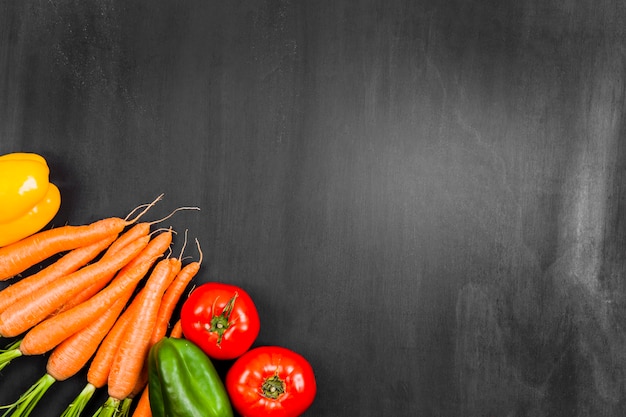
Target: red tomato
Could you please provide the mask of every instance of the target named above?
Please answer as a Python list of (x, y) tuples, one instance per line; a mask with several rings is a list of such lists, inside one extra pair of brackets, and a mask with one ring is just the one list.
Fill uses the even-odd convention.
[(225, 384), (233, 406), (242, 417), (296, 417), (301, 415), (313, 402), (316, 392), (316, 383), (313, 370), (309, 362), (299, 354), (286, 348), (275, 346), (265, 346), (252, 349), (238, 358), (227, 372)]
[(260, 322), (256, 306), (247, 292), (237, 286), (214, 282), (199, 285), (185, 301), (181, 309), (181, 326), (185, 338), (195, 343), (211, 358), (222, 360), (235, 359), (248, 350), (255, 341), (260, 329)]

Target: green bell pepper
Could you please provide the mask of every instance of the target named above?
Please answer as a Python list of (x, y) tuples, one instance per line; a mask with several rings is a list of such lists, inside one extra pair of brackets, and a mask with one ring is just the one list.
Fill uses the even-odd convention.
[(149, 398), (153, 417), (233, 417), (232, 407), (224, 385), (209, 357), (196, 345), (188, 340), (165, 337), (152, 347), (149, 354)]

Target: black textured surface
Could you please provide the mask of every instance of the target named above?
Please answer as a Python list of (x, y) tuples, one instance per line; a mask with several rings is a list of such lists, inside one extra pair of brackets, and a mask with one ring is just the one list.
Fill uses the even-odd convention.
[[(169, 224), (200, 240), (206, 258), (197, 282), (217, 280), (244, 286), (256, 301), (263, 323), (257, 344), (278, 344), (297, 350), (313, 363), (320, 391), (307, 416), (620, 416), (625, 414), (624, 265), (624, 7), (621, 1), (306, 1), (87, 1), (0, 2), (0, 152), (31, 151), (45, 155), (64, 200), (54, 224), (83, 224), (106, 216), (121, 215), (165, 192), (165, 198), (150, 214), (155, 219), (180, 206), (200, 206), (201, 212), (179, 212)], [(20, 358), (0, 372), (0, 403), (10, 402), (44, 372), (45, 358)], [(56, 415), (84, 384), (84, 374), (55, 386), (35, 415)]]

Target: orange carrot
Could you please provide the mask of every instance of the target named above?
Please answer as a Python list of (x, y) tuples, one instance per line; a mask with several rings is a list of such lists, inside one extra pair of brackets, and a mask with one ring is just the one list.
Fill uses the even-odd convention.
[[(148, 235), (150, 231), (150, 227), (149, 223), (142, 222), (135, 225), (129, 230), (125, 232), (109, 246), (104, 255), (104, 257), (113, 256), (120, 252), (123, 248), (134, 240)], [(96, 281), (88, 287), (83, 290), (69, 300), (62, 306), (58, 310), (55, 314), (68, 310), (86, 301), (99, 292), (114, 277), (110, 275), (110, 278), (105, 278)], [(140, 254), (122, 269), (125, 269), (135, 261), (135, 263)]]
[(16, 402), (6, 407), (5, 415), (12, 411), (12, 416), (28, 416), (46, 392), (55, 382), (65, 380), (78, 373), (86, 364), (96, 350), (100, 342), (116, 320), (127, 300), (118, 299), (114, 305), (95, 321), (84, 329), (68, 338), (54, 350), (48, 359), (46, 374), (32, 385)]
[[(62, 414), (61, 417), (79, 417), (97, 389), (104, 387), (107, 382), (111, 364), (121, 340), (126, 336), (126, 332), (132, 324), (130, 320), (133, 316), (132, 312), (137, 309), (132, 307), (136, 304), (137, 295), (129, 306), (120, 316), (112, 328), (99, 346), (87, 372), (87, 383)], [(138, 296), (142, 293), (139, 291)]]
[[(148, 343), (147, 351), (158, 341), (162, 338), (166, 331), (169, 324), (169, 320), (171, 315), (166, 312), (171, 308), (172, 312), (176, 304), (176, 303), (173, 299), (175, 298), (170, 290), (180, 274), (182, 264), (180, 258), (170, 258), (169, 260), (171, 265), (170, 272), (172, 276), (170, 279), (171, 283), (167, 288), (160, 303), (157, 315), (150, 339)], [(143, 367), (133, 390), (129, 396), (132, 398), (138, 395), (144, 388), (148, 380), (148, 365), (147, 356), (146, 356)], [(170, 294), (169, 300), (165, 300), (165, 299), (169, 290)]]
[[(183, 267), (171, 285), (166, 291), (159, 310), (159, 317), (161, 321), (161, 326), (157, 327), (153, 333), (151, 343), (155, 343), (165, 336), (169, 322), (172, 316), (173, 312), (189, 282), (196, 276), (199, 271), (203, 257), (198, 241), (196, 241), (200, 255), (200, 259), (196, 262), (192, 262)], [(173, 326), (169, 336), (178, 338), (182, 337), (182, 328), (180, 320), (177, 320)]]
[(155, 343), (165, 336), (172, 315), (184, 291), (193, 277), (198, 273), (200, 266), (200, 262), (193, 262), (186, 265), (180, 272), (165, 293), (159, 311), (159, 316), (158, 320), (159, 326), (156, 327), (151, 340), (151, 344)]
[(133, 300), (129, 306), (122, 314), (116, 322), (111, 330), (105, 337), (88, 369), (87, 378), (88, 383), (96, 388), (102, 388), (107, 383), (111, 365), (121, 341), (125, 337), (127, 332), (131, 325), (131, 320), (139, 304), (137, 301), (141, 295), (142, 289)]
[(107, 382), (110, 368), (118, 348), (122, 340), (125, 336), (132, 323), (131, 322), (137, 310), (141, 308), (140, 302), (142, 295), (145, 291), (145, 287), (143, 287), (134, 298), (126, 310), (121, 315), (111, 330), (104, 339), (95, 356), (88, 370), (87, 377), (88, 383), (97, 388), (103, 387)]
[(132, 228), (122, 234), (109, 248), (106, 252), (104, 256), (114, 255), (124, 248), (129, 243), (136, 239), (149, 234), (151, 226), (157, 223), (159, 223), (171, 217), (175, 213), (180, 210), (195, 209), (200, 209), (196, 207), (180, 207), (171, 212), (170, 214), (165, 217), (151, 222), (143, 222), (135, 224)]
[(127, 250), (119, 256), (105, 258), (58, 279), (43, 291), (29, 294), (0, 313), (0, 335), (4, 337), (12, 337), (21, 334), (53, 313), (68, 300), (86, 288), (96, 280), (110, 277), (111, 273), (119, 270), (137, 255), (147, 244), (149, 238), (139, 239), (127, 246)]
[[(198, 272), (202, 261), (202, 252), (196, 239), (200, 256), (200, 260), (196, 262), (192, 262), (181, 269), (182, 263), (182, 251), (177, 263), (172, 259), (174, 264), (172, 272), (176, 275), (174, 279), (165, 292), (160, 304), (154, 328), (151, 337), (148, 350), (166, 334), (172, 314), (189, 283)], [(130, 395), (131, 398), (141, 394), (139, 401), (134, 412), (133, 417), (151, 417), (151, 411), (149, 405), (148, 384), (148, 365), (146, 356), (143, 367), (135, 386)], [(179, 319), (172, 330), (172, 337), (182, 337), (182, 327)]]
[(175, 277), (170, 285), (166, 290), (160, 304), (154, 330), (153, 330), (150, 341), (150, 346), (156, 343), (166, 334), (172, 314), (186, 287), (189, 282), (197, 272), (199, 268), (197, 262), (191, 263), (181, 269), (180, 261), (174, 268), (178, 267)]
[(196, 238), (196, 242), (200, 256), (198, 261), (189, 263), (185, 267), (181, 269), (182, 263), (182, 254), (184, 250), (184, 245), (179, 258), (177, 269), (176, 276), (170, 285), (166, 290), (160, 305), (156, 323), (150, 341), (150, 347), (157, 342), (166, 334), (173, 313), (184, 291), (187, 287), (189, 283), (199, 271), (203, 255), (198, 242)]
[[(150, 305), (156, 291), (165, 291), (172, 279), (171, 269), (172, 265), (169, 259), (164, 259), (156, 265), (147, 282), (107, 337), (118, 344), (117, 350), (108, 348), (100, 358), (97, 353), (86, 377), (100, 378), (108, 372), (109, 397), (106, 401), (96, 412), (93, 417), (101, 416), (126, 415), (130, 407), (132, 400), (131, 395), (139, 377), (147, 352), (147, 347), (152, 325), (149, 317), (144, 321), (142, 312), (148, 312), (155, 316), (158, 305), (154, 309)], [(95, 362), (98, 361), (99, 375), (90, 375)], [(111, 395), (116, 390), (124, 390), (123, 398), (118, 398)], [(118, 335), (118, 325), (125, 328), (123, 335)], [(147, 335), (140, 338), (135, 337), (139, 331), (141, 335)], [(126, 380), (120, 378), (123, 374)], [(134, 354), (132, 358), (127, 355)], [(133, 346), (128, 340), (132, 340)], [(92, 381), (98, 383), (103, 381)]]
[(183, 336), (182, 327), (180, 319), (175, 322), (175, 323), (170, 333), (170, 337), (175, 338), (182, 338)]
[(131, 417), (152, 417), (152, 414), (150, 406), (149, 397), (149, 390), (147, 384), (142, 393), (134, 411)]
[(152, 239), (149, 251), (144, 249), (143, 253), (149, 253), (153, 258), (145, 258), (139, 254), (138, 258), (144, 258), (144, 262), (140, 262), (131, 269), (123, 269), (108, 286), (92, 297), (79, 305), (50, 317), (33, 327), (23, 338), (20, 348), (23, 354), (31, 355), (45, 353), (70, 335), (83, 328), (102, 314), (119, 298), (130, 292), (134, 291), (135, 287), (146, 274), (156, 260), (158, 256), (162, 255), (164, 248), (168, 248), (173, 233), (167, 231)]
[[(174, 272), (178, 267), (179, 271), (175, 278), (163, 295), (156, 322), (150, 338), (149, 347), (150, 348), (165, 336), (173, 312), (187, 286), (200, 269), (200, 264), (202, 261), (202, 252), (200, 252), (200, 260), (186, 265), (184, 268), (180, 269), (180, 263), (174, 266)], [(142, 369), (134, 389), (130, 396), (135, 397), (143, 390), (147, 390), (148, 374), (147, 357)], [(179, 319), (172, 330), (172, 334), (176, 331), (181, 333), (176, 336), (172, 335), (172, 337), (182, 337), (182, 327)]]
[(144, 292), (139, 299), (141, 306), (135, 313), (132, 320), (133, 325), (119, 346), (112, 364), (108, 380), (108, 387), (109, 397), (120, 402), (125, 399), (131, 394), (139, 376), (148, 350), (148, 346), (157, 316), (160, 302), (167, 287), (171, 282), (172, 274), (170, 274), (171, 264), (167, 258), (159, 262), (151, 274), (144, 288)]
[(106, 278), (98, 280), (93, 283), (88, 287), (84, 289), (69, 300), (66, 301), (53, 315), (59, 314), (77, 306), (82, 303), (88, 300), (96, 294), (106, 286), (113, 278), (117, 274), (113, 273)]
[[(174, 280), (167, 289), (161, 302), (153, 331), (149, 342), (148, 349), (160, 340), (167, 332), (172, 313), (176, 306), (189, 281), (198, 273), (200, 262), (194, 262), (185, 266), (176, 276)], [(135, 387), (130, 395), (133, 397), (139, 394), (146, 384), (148, 380), (148, 367), (147, 357)]]
[(128, 295), (120, 298), (108, 309), (99, 317), (89, 325), (66, 339), (55, 348), (51, 353), (47, 362), (47, 372), (58, 381), (64, 380), (78, 373), (87, 363), (96, 351), (100, 343), (114, 324), (130, 297), (130, 292)]
[(118, 218), (107, 218), (88, 225), (76, 226), (64, 226), (43, 231), (10, 245), (0, 248), (0, 280), (6, 280), (24, 271), (28, 268), (58, 253), (94, 243), (111, 235), (120, 233), (127, 224), (125, 220)]
[(124, 248), (126, 246), (135, 240), (144, 236), (148, 235), (150, 232), (150, 223), (142, 222), (134, 225), (128, 230), (120, 235), (110, 246), (105, 253), (104, 256), (110, 256), (115, 255), (121, 252)]
[(85, 265), (92, 260), (113, 242), (117, 235), (112, 235), (93, 244), (75, 249), (68, 253), (58, 260), (40, 271), (13, 284), (0, 291), (0, 311), (2, 311), (10, 305), (30, 293), (35, 292), (62, 276), (74, 272)]
[[(162, 236), (152, 239), (143, 251), (120, 270), (117, 275), (118, 277), (128, 273), (139, 265), (149, 268), (159, 256), (162, 256), (171, 243), (171, 234), (168, 236)], [(86, 301), (103, 289), (110, 280), (101, 280), (94, 283), (66, 302), (58, 312), (62, 312), (70, 309)], [(146, 235), (140, 235), (139, 238), (142, 238)], [(107, 251), (107, 256), (112, 254)]]
[(81, 391), (70, 404), (62, 414), (61, 417), (79, 417), (96, 390), (105, 386), (108, 379), (111, 364), (119, 346), (127, 331), (131, 324), (130, 320), (133, 316), (133, 312), (137, 309), (137, 300), (140, 296), (143, 290), (143, 288), (119, 317), (98, 348), (94, 357), (88, 369), (87, 376), (87, 383)]
[(162, 197), (160, 196), (132, 220), (113, 217), (102, 219), (87, 225), (74, 226), (68, 225), (42, 231), (9, 245), (0, 248), (0, 280), (5, 280), (13, 277), (40, 262), (56, 254), (66, 251), (89, 245), (112, 235), (116, 235), (122, 232), (126, 226), (136, 223), (141, 216)]

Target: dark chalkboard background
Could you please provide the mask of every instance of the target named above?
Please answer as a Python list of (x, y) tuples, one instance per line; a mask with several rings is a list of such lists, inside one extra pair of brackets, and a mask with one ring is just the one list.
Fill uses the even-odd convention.
[[(199, 239), (206, 258), (197, 282), (216, 280), (244, 286), (256, 300), (263, 325), (257, 344), (279, 344), (300, 352), (312, 362), (320, 389), (308, 416), (620, 416), (626, 412), (625, 146), (624, 97), (626, 6), (619, 0), (393, 1), (84, 1), (1, 1), (0, 6), (0, 153), (29, 150), (46, 156), (64, 199), (53, 225), (86, 223), (106, 216), (121, 215), (165, 192), (165, 198), (151, 214), (155, 219), (180, 206), (200, 206), (201, 212), (179, 212), (170, 225)], [(45, 357), (17, 359), (0, 374), (0, 402), (10, 403), (45, 371)], [(83, 374), (54, 386), (34, 415), (56, 416), (85, 383)]]

